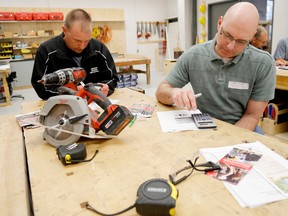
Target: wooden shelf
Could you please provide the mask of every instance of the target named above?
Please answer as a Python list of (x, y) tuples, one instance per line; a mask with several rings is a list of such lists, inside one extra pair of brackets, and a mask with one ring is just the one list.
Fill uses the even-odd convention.
[(148, 40), (139, 40), (138, 39), (137, 44), (148, 44), (157, 43), (165, 41), (164, 39), (160, 40), (150, 40), (146, 39)]
[(17, 23), (17, 24), (21, 23), (25, 24), (26, 23), (60, 23), (58, 22), (62, 23), (65, 21), (63, 20), (29, 20), (31, 21), (26, 20), (24, 21), (18, 20), (2, 21), (0, 19), (0, 23), (2, 23), (9, 24), (9, 23), (13, 24)]
[(2, 38), (4, 39), (11, 40), (24, 39), (28, 39), (43, 38), (50, 38), (54, 36), (55, 35), (51, 35), (47, 36), (23, 36), (8, 38)]
[[(61, 33), (64, 20), (43, 20), (20, 21), (14, 20), (16, 21), (0, 21), (1, 33), (6, 34), (4, 39), (12, 41), (14, 45), (17, 41), (25, 42), (23, 43), (29, 42), (37, 44), (40, 44), (48, 39)], [(112, 39), (104, 45), (107, 46), (111, 53), (124, 53), (126, 50), (125, 28), (124, 9), (118, 9), (82, 8), (90, 14), (93, 21), (93, 26), (97, 27), (98, 26), (108, 25), (112, 30)], [(25, 8), (5, 7), (0, 10), (6, 12), (62, 12), (64, 15), (64, 19), (66, 14), (74, 8)], [(43, 31), (54, 31), (50, 35), (36, 36), (22, 36), (23, 35), (28, 35), (28, 33), (32, 31), (36, 32), (40, 30)], [(14, 33), (22, 35), (18, 37), (12, 37), (11, 33), (14, 34)]]
[(17, 47), (12, 50), (15, 50), (28, 49), (38, 49), (38, 47), (33, 47), (27, 46), (29, 47), (23, 47), (21, 48)]

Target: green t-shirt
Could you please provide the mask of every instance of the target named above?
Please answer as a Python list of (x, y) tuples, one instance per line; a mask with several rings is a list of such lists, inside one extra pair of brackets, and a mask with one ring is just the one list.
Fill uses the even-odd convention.
[(201, 97), (197, 98), (197, 106), (202, 112), (206, 112), (218, 119), (234, 124), (243, 116), (247, 104), (250, 99), (257, 101), (268, 101), (274, 98), (275, 85), (276, 81), (276, 69), (275, 62), (271, 55), (268, 53), (249, 45), (243, 52), (228, 63), (224, 63), (220, 57), (216, 53), (214, 49), (215, 45), (215, 39), (202, 44), (194, 45), (188, 51), (181, 55), (174, 67), (166, 78), (166, 81), (174, 87), (183, 87), (190, 82), (195, 94), (202, 93)]

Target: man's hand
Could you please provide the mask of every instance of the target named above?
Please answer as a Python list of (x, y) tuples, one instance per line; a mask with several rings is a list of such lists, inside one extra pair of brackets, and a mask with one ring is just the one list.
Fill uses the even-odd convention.
[(159, 85), (159, 86), (155, 94), (158, 101), (163, 104), (170, 105), (175, 105), (180, 107), (184, 107), (188, 110), (193, 110), (197, 109), (196, 99), (193, 90), (191, 89), (176, 88), (172, 86), (165, 80)]
[(175, 105), (181, 107), (186, 107), (187, 110), (196, 110), (197, 108), (196, 99), (193, 91), (194, 90), (190, 89), (174, 88), (172, 91), (172, 99)]
[(279, 59), (277, 59), (275, 60), (276, 66), (283, 66), (287, 65), (287, 62), (281, 58)]
[(106, 84), (102, 83), (96, 83), (98, 84), (102, 85), (101, 86), (99, 90), (100, 91), (106, 96), (108, 96), (109, 88), (110, 87)]

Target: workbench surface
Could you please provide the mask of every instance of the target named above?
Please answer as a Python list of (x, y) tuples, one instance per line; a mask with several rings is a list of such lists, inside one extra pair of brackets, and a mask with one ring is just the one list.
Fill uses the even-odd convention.
[[(214, 130), (185, 131), (170, 133), (162, 133), (156, 112), (171, 110), (176, 108), (161, 105), (153, 98), (125, 88), (117, 89), (111, 98), (119, 100), (119, 103), (128, 107), (134, 103), (148, 103), (156, 105), (152, 118), (142, 119), (138, 118), (132, 127), (126, 127), (117, 137), (107, 140), (93, 140), (81, 138), (79, 142), (85, 143), (87, 147), (87, 158), (91, 157), (98, 148), (99, 154), (90, 162), (64, 166), (57, 157), (55, 148), (51, 146), (43, 140), (43, 128), (31, 129), (24, 130), (33, 204), (35, 215), (96, 215), (85, 208), (81, 208), (80, 204), (87, 201), (96, 209), (105, 213), (115, 213), (133, 204), (136, 199), (136, 193), (140, 185), (147, 180), (155, 178), (167, 178), (179, 160), (188, 159), (197, 152), (199, 148), (210, 147), (218, 147), (238, 144), (244, 142), (254, 142), (258, 140), (284, 157), (288, 159), (288, 146), (275, 139), (266, 137), (244, 129), (214, 119), (218, 127)], [(179, 194), (176, 206), (176, 215), (182, 216), (189, 215), (243, 215), (247, 216), (274, 215), (286, 215), (288, 208), (288, 200), (281, 201), (250, 209), (241, 207), (221, 181), (211, 178), (201, 173), (194, 172), (188, 179), (177, 186)], [(42, 106), (43, 102), (23, 103), (23, 113), (37, 110)], [(132, 209), (122, 215), (137, 215), (136, 210)], [(17, 178), (24, 181), (24, 174)]]

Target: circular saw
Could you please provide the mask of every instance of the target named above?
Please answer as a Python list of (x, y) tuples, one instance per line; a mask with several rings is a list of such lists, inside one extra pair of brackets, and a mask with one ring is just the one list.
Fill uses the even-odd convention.
[[(44, 75), (42, 79), (38, 81), (44, 85), (58, 85), (58, 92), (60, 95), (51, 97), (47, 100), (43, 108), (39, 113), (39, 121), (41, 126), (45, 127), (44, 136), (48, 143), (56, 147), (60, 145), (65, 145), (75, 143), (82, 136), (90, 138), (110, 138), (120, 133), (134, 118), (134, 117), (130, 110), (123, 106), (111, 103), (109, 99), (91, 83), (84, 85), (77, 86), (77, 84), (85, 78), (86, 74), (83, 68), (69, 68), (65, 69), (61, 69), (50, 74)], [(95, 102), (103, 111), (100, 116), (88, 106), (91, 102)], [(108, 136), (95, 135), (96, 133), (101, 130)]]

